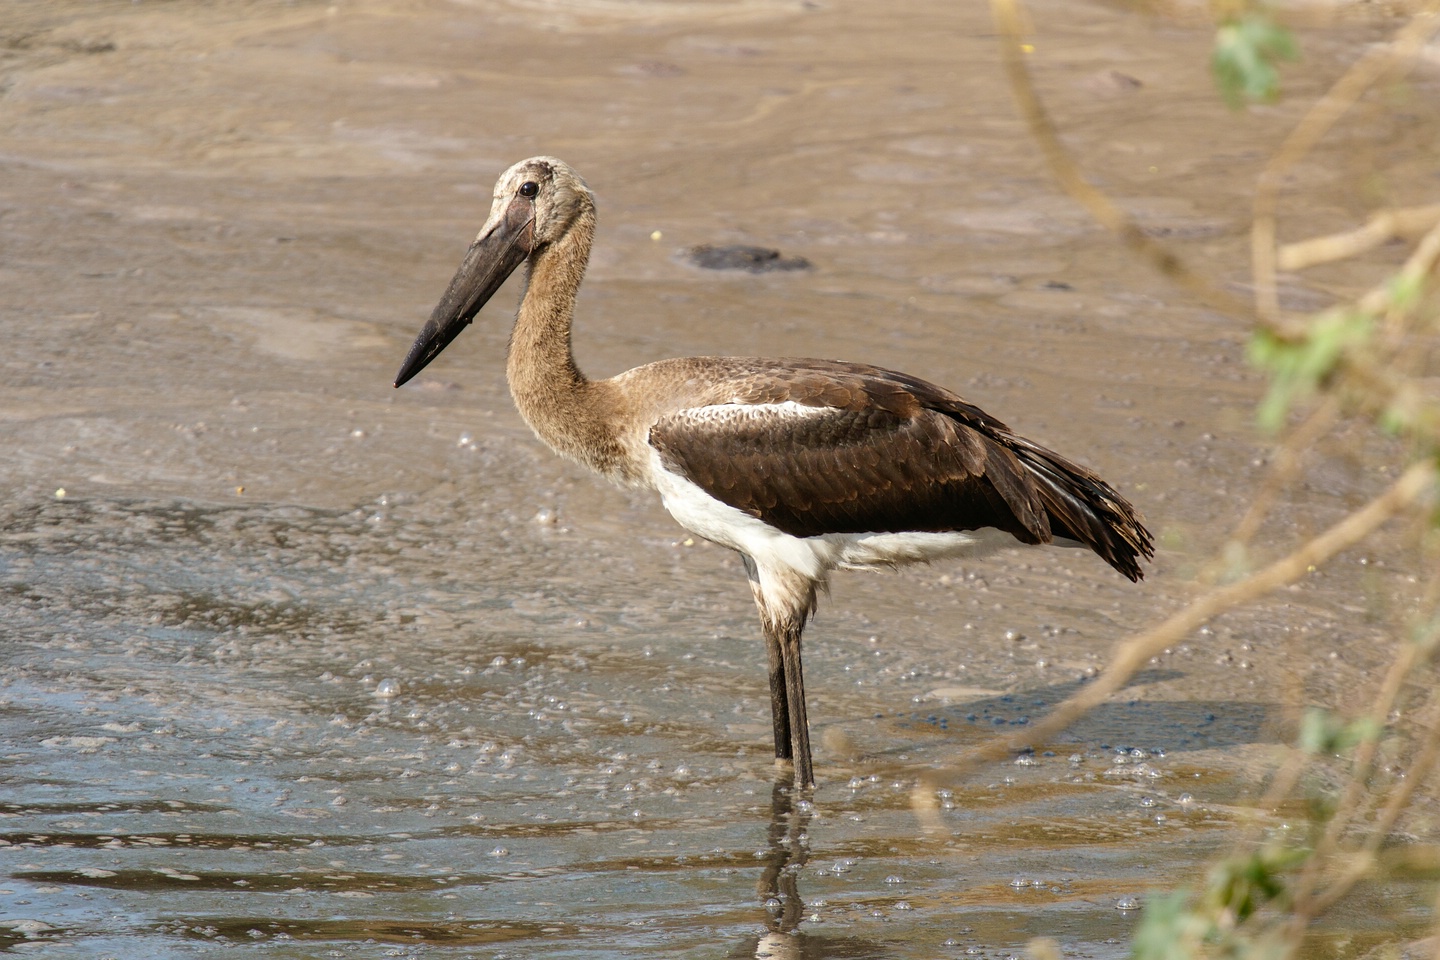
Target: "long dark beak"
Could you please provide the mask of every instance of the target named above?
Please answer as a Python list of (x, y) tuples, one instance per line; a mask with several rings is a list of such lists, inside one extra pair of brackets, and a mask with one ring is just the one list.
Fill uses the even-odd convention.
[(533, 247), (533, 204), (517, 197), (502, 211), (495, 212), (470, 248), (440, 301), (409, 351), (396, 377), (395, 386), (399, 387), (415, 376), (453, 341), (473, 319), (514, 270), (525, 260)]

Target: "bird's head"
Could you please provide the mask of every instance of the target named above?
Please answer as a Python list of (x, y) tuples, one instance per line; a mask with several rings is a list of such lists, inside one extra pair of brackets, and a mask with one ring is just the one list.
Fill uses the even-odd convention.
[(580, 216), (594, 210), (594, 197), (588, 186), (575, 170), (559, 158), (542, 156), (521, 161), (504, 172), (497, 181), (494, 191), (491, 214), (480, 235), (498, 221), (514, 218), (518, 219), (528, 214), (531, 230), (526, 238), (530, 252), (557, 240), (566, 233)]
[(411, 348), (395, 380), (397, 387), (412, 378), (452, 342), (511, 274), (526, 259), (563, 237), (583, 215), (594, 210), (593, 195), (583, 180), (565, 161), (540, 155), (520, 162), (505, 171), (496, 182), (490, 215), (471, 246), (446, 291)]

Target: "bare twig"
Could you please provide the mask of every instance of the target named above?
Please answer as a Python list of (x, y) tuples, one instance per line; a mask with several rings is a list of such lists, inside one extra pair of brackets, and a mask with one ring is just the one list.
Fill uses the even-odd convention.
[(1398, 705), (1404, 684), (1412, 682), (1417, 669), (1432, 656), (1440, 638), (1440, 622), (1435, 618), (1440, 601), (1440, 569), (1430, 579), (1413, 620), (1413, 637), (1402, 645), (1366, 715), (1373, 734), (1360, 744), (1352, 762), (1351, 779), (1324, 833), (1294, 885), (1294, 907), (1288, 922), (1294, 943), (1309, 922), (1335, 905), (1375, 866), (1379, 849), (1387, 839), (1416, 790), (1424, 783), (1440, 759), (1440, 723), (1436, 723), (1440, 699), (1431, 691), (1426, 714), (1410, 722), (1418, 729), (1427, 731), (1418, 754), (1412, 758), (1405, 777), (1386, 793), (1385, 802), (1362, 845), (1338, 877), (1331, 879), (1326, 889), (1317, 892), (1324, 866), (1339, 850), (1343, 834), (1355, 824), (1362, 797), (1374, 791), (1369, 781), (1378, 744), (1379, 733)]
[(1364, 226), (1347, 232), (1318, 237), (1285, 245), (1279, 248), (1277, 258), (1278, 270), (1293, 271), (1358, 255), (1383, 244), (1396, 237), (1412, 237), (1427, 232), (1440, 222), (1440, 203), (1424, 206), (1380, 211), (1372, 215)]
[(1087, 209), (1094, 218), (1162, 274), (1215, 308), (1234, 315), (1249, 316), (1250, 310), (1241, 300), (1190, 270), (1180, 257), (1150, 237), (1102, 192), (1087, 181), (1062, 143), (1053, 121), (1040, 100), (1024, 61), (1025, 19), (1015, 0), (991, 0), (992, 11), (1002, 37), (1002, 57), (1018, 107), (1057, 181), (1069, 195)]
[(962, 754), (954, 764), (928, 774), (917, 784), (913, 796), (915, 809), (934, 823), (935, 787), (940, 780), (957, 778), (976, 765), (1005, 757), (1020, 748), (1055, 735), (1122, 688), (1151, 658), (1219, 614), (1249, 602), (1291, 582), (1363, 538), (1432, 489), (1437, 473), (1436, 461), (1426, 459), (1415, 464), (1379, 496), (1287, 555), (1247, 578), (1203, 594), (1158, 625), (1121, 643), (1102, 674), (1078, 693), (1058, 704), (1050, 714), (1021, 733), (991, 740)]
[(1277, 452), (1271, 467), (1245, 514), (1234, 530), (1217, 563), (1229, 563), (1239, 551), (1246, 547), (1265, 519), (1279, 493), (1298, 474), (1302, 457), (1334, 424), (1339, 415), (1341, 405), (1333, 398), (1327, 398), (1302, 424), (1288, 435)]
[[(1121, 689), (1156, 654), (1213, 617), (1288, 584), (1374, 532), (1384, 522), (1433, 492), (1440, 469), (1440, 410), (1415, 379), (1424, 368), (1424, 354), (1415, 350), (1417, 324), (1434, 324), (1435, 277), (1440, 259), (1440, 204), (1379, 212), (1362, 228), (1276, 248), (1276, 214), (1284, 178), (1373, 84), (1411, 68), (1424, 45), (1440, 30), (1440, 0), (1427, 0), (1427, 9), (1412, 19), (1390, 42), (1363, 55), (1302, 118), (1267, 164), (1257, 183), (1251, 239), (1255, 286), (1254, 314), (1274, 334), (1308, 348), (1327, 343), (1302, 343), (1310, 334), (1306, 320), (1281, 314), (1276, 271), (1300, 269), (1364, 253), (1395, 236), (1425, 235), (1399, 273), (1327, 319), (1364, 318), (1357, 326), (1368, 335), (1350, 344), (1315, 377), (1322, 402), (1289, 437), (1226, 549), (1231, 556), (1254, 537), (1281, 491), (1299, 473), (1302, 454), (1327, 434), (1345, 410), (1383, 416), (1421, 442), (1421, 458), (1381, 495), (1287, 555), (1241, 581), (1208, 591), (1156, 626), (1120, 643), (1101, 676), (1023, 732), (988, 742), (961, 755), (955, 764), (922, 777), (911, 796), (915, 810), (927, 828), (939, 827), (934, 787), (1019, 748), (1048, 739)], [(1426, 736), (1400, 785), (1382, 797), (1369, 782), (1379, 754), (1379, 732), (1367, 732), (1350, 763), (1351, 778), (1297, 876), (1281, 951), (1297, 951), (1307, 924), (1347, 895), (1374, 867), (1377, 851), (1410, 803), (1414, 792), (1440, 763), (1440, 724), (1430, 715)], [(1083, 177), (1038, 96), (1024, 58), (1022, 0), (990, 0), (1001, 37), (1003, 61), (1020, 110), (1059, 184), (1103, 225), (1159, 271), (1211, 305), (1237, 315), (1251, 314), (1233, 297), (1192, 273), (1175, 255), (1145, 235), (1133, 220)], [(1436, 645), (1439, 572), (1428, 587), (1417, 638), (1401, 648), (1366, 713), (1369, 731), (1380, 731)], [(1293, 749), (1272, 779), (1259, 808), (1268, 809), (1291, 795), (1312, 757)], [(1374, 817), (1363, 844), (1347, 839), (1354, 827)], [(1440, 713), (1440, 699), (1431, 700), (1428, 712)]]
[(1279, 308), (1277, 286), (1276, 214), (1280, 189), (1285, 176), (1316, 144), (1371, 86), (1387, 75), (1409, 69), (1430, 39), (1440, 28), (1440, 2), (1432, 0), (1426, 10), (1416, 15), (1389, 44), (1373, 48), (1358, 60), (1304, 116), (1272, 157), (1259, 178), (1253, 204), (1252, 256), (1255, 291), (1255, 311), (1263, 320), (1282, 332), (1285, 325)]
[[(1313, 919), (1322, 915), (1349, 893), (1356, 883), (1373, 871), (1379, 849), (1408, 805), (1416, 789), (1424, 783), (1440, 758), (1440, 726), (1431, 723), (1420, 752), (1413, 760), (1405, 778), (1394, 788), (1364, 844), (1355, 852), (1340, 875), (1332, 879), (1323, 891), (1316, 892), (1322, 870), (1336, 859), (1341, 832), (1351, 824), (1351, 818), (1338, 813), (1330, 822), (1325, 836), (1307, 861), (1296, 883), (1293, 907), (1287, 922), (1291, 953), (1300, 946), (1305, 928)], [(1358, 761), (1345, 800), (1354, 803), (1369, 785), (1365, 783), (1366, 772), (1358, 767)], [(1404, 668), (1406, 673), (1415, 666), (1413, 661)], [(1407, 648), (1407, 652), (1419, 649), (1413, 644)]]

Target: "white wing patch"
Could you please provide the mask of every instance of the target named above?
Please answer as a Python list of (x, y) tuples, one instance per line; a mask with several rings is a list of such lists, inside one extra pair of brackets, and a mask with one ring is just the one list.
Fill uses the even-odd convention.
[(666, 418), (681, 418), (697, 422), (713, 423), (717, 425), (732, 424), (762, 424), (820, 418), (834, 414), (835, 410), (831, 407), (807, 405), (791, 401), (762, 404), (749, 403), (738, 398), (732, 402), (685, 409), (670, 415)]

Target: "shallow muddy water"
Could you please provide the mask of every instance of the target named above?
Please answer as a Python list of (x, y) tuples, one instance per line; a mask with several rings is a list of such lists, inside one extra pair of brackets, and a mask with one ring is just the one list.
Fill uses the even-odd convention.
[[(0, 30), (0, 329), (4, 329), (0, 541), (0, 949), (60, 957), (591, 957), (1011, 957), (1036, 935), (1057, 939), (1067, 956), (1122, 957), (1147, 893), (1194, 880), (1233, 837), (1300, 705), (1353, 698), (1388, 660), (1384, 618), (1416, 589), (1381, 546), (1351, 555), (1275, 600), (1212, 624), (1063, 736), (944, 788), (939, 831), (926, 834), (910, 807), (915, 778), (996, 732), (1026, 726), (1095, 673), (1115, 640), (1180, 605), (1262, 474), (1268, 446), (1249, 426), (1260, 382), (1243, 364), (1245, 326), (1191, 302), (1131, 260), (1052, 186), (1012, 107), (983, 7), (936, 3), (624, 2), (89, 3), (16, 1)], [(537, 152), (564, 156), (598, 192), (601, 231), (579, 309), (577, 355), (593, 376), (673, 354), (758, 353), (867, 359), (952, 386), (1028, 435), (1096, 467), (1144, 511), (1162, 547), (1145, 583), (1133, 586), (1078, 551), (1032, 551), (890, 575), (840, 575), (806, 639), (819, 788), (803, 800), (776, 786), (759, 631), (738, 560), (686, 537), (648, 496), (603, 487), (539, 447), (512, 410), (501, 371), (514, 283), (412, 387), (391, 389), (393, 373), (481, 220), (497, 172)], [(1243, 288), (1250, 188), (1265, 157), (1307, 101), (1386, 28), (1364, 20), (1302, 33), (1306, 62), (1285, 72), (1294, 101), (1233, 115), (1206, 75), (1207, 31), (1078, 2), (1036, 4), (1035, 72), (1072, 148), (1102, 186), (1203, 271)], [(1434, 202), (1440, 76), (1432, 67), (1337, 131), (1291, 184), (1313, 198), (1286, 216), (1294, 237), (1351, 226), (1374, 204)], [(1419, 930), (1434, 894), (1421, 883), (1378, 887), (1316, 934), (1325, 955), (1350, 955)], [(1359, 504), (1387, 478), (1353, 451), (1322, 450), (1318, 482), (1267, 531), (1280, 543)], [(700, 271), (681, 256), (692, 245), (772, 246), (813, 268), (764, 274)], [(1285, 291), (1296, 305), (1319, 305), (1377, 280), (1387, 252)]]

